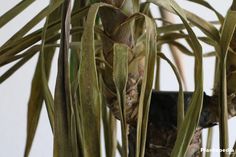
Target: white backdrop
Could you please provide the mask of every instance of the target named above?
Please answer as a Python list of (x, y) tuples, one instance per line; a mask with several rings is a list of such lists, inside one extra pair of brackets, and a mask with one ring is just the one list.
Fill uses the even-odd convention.
[[(37, 59), (37, 56), (35, 56), (9, 79), (2, 84), (0, 84), (0, 151), (0, 157), (14, 157), (23, 156), (26, 134), (26, 126), (27, 104), (30, 90), (30, 86)], [(52, 150), (53, 146), (51, 130), (45, 108), (43, 107), (36, 136), (30, 155), (32, 157), (52, 157)], [(48, 1), (42, 0), (37, 0), (21, 14), (12, 21), (2, 28), (0, 30), (0, 45), (12, 35), (43, 8), (47, 5)], [(178, 85), (173, 73), (167, 63), (163, 61), (161, 64), (161, 90), (178, 90)], [(204, 90), (210, 95), (212, 91), (214, 66), (214, 58), (204, 58)], [(182, 7), (196, 13), (201, 17), (211, 20), (216, 20), (215, 14), (204, 8), (184, 0), (176, 0)], [(192, 91), (194, 89), (193, 82), (193, 75), (192, 71), (194, 62), (192, 58), (182, 55), (183, 61), (184, 59), (185, 74), (187, 78), (187, 84), (188, 90)], [(224, 15), (233, 0), (228, 1), (209, 1), (216, 9)], [(0, 16), (20, 1), (18, 0), (5, 1), (1, 0), (0, 11)], [(236, 139), (236, 127), (233, 127), (232, 123), (236, 124), (236, 120), (232, 119), (229, 122), (230, 146), (231, 149)], [(56, 71), (56, 59), (54, 59), (52, 73), (50, 81), (50, 86), (52, 90), (55, 83)], [(217, 149), (219, 144), (218, 139), (218, 127), (214, 127), (213, 147)], [(0, 76), (9, 66), (9, 65), (0, 68)], [(165, 45), (163, 51), (168, 56), (170, 56), (168, 48)], [(210, 51), (211, 49), (204, 45), (203, 50)], [(214, 152), (211, 157), (217, 157), (220, 155)], [(42, 22), (37, 26), (42, 26), (44, 22)], [(206, 130), (202, 136), (206, 137)], [(201, 33), (197, 30), (194, 30), (198, 33)], [(158, 17), (158, 13), (156, 13)]]

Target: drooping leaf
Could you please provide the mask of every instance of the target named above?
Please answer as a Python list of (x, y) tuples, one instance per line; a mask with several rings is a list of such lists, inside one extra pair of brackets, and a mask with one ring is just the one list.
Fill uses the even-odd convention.
[[(204, 20), (198, 16), (186, 10), (183, 11), (186, 17), (191, 23), (199, 28), (205, 34), (209, 37), (213, 39), (214, 40), (219, 41), (220, 37), (219, 32), (216, 27), (212, 24)], [(149, 0), (146, 2), (153, 3), (164, 8), (173, 13), (176, 13), (173, 9), (172, 7), (167, 5), (167, 1), (157, 0)]]
[(117, 97), (119, 104), (119, 111), (121, 115), (121, 119), (122, 137), (122, 157), (128, 157), (128, 141), (127, 137), (128, 131), (126, 120), (126, 86), (128, 78), (128, 50), (129, 50), (128, 46), (120, 44), (114, 44), (114, 50), (113, 69), (113, 77), (114, 83), (116, 87), (116, 91)]
[[(44, 46), (45, 38), (54, 34), (57, 33), (57, 30), (47, 32), (47, 24), (46, 22), (45, 27), (43, 33), (41, 34), (43, 39), (42, 44), (39, 49), (41, 52), (39, 56), (37, 65), (33, 79), (31, 91), (31, 95), (29, 99), (28, 105), (28, 109), (27, 130), (27, 136), (24, 156), (27, 157), (29, 154), (34, 138), (38, 124), (38, 121), (42, 107), (43, 100), (45, 100), (51, 126), (53, 132), (53, 126), (54, 128), (53, 121), (54, 123), (53, 116), (53, 100), (49, 89), (47, 84), (49, 77), (52, 61), (52, 57), (53, 59), (55, 49), (53, 48), (44, 48)], [(60, 15), (60, 9), (56, 9), (54, 12), (47, 17), (47, 22), (52, 22), (57, 19)], [(54, 1), (51, 1), (50, 5), (53, 5)], [(46, 52), (46, 54), (43, 53)]]
[(0, 28), (2, 27), (15, 17), (23, 11), (25, 10), (23, 9), (25, 9), (35, 1), (31, 0), (28, 0), (26, 1), (22, 1), (20, 2), (12, 8), (5, 13), (0, 17)]
[(224, 20), (224, 17), (213, 7), (206, 1), (204, 0), (188, 0), (190, 1), (201, 5), (213, 11), (216, 15), (221, 24), (223, 24)]
[[(183, 83), (186, 89), (187, 89), (186, 77), (185, 76), (183, 64), (183, 60), (181, 58), (180, 53), (179, 53), (177, 48), (172, 45), (169, 44), (168, 46), (169, 46), (171, 54), (173, 57), (173, 59), (178, 70), (181, 77)], [(173, 22), (174, 23), (175, 21), (174, 16), (162, 8), (160, 8), (160, 11), (161, 15), (163, 18)], [(180, 30), (179, 32), (183, 34), (185, 35), (185, 33), (182, 33), (184, 31)], [(165, 22), (161, 23), (165, 26), (166, 24)]]
[(96, 17), (99, 8), (103, 6), (110, 6), (103, 3), (96, 3), (91, 6), (88, 13), (84, 31), (82, 39), (81, 54), (81, 58), (79, 71), (78, 75), (79, 81), (79, 85), (80, 103), (82, 111), (82, 123), (83, 129), (82, 127), (83, 141), (83, 148), (84, 156), (91, 156), (98, 157), (101, 155), (100, 148), (100, 93), (98, 83), (97, 70), (95, 60), (94, 36), (94, 29)]
[(6, 80), (8, 78), (21, 67), (36, 54), (37, 51), (39, 51), (40, 47), (37, 45), (31, 49), (32, 53), (31, 54), (26, 56), (20, 60), (16, 63), (4, 73), (0, 76), (0, 84)]
[(185, 155), (187, 148), (191, 140), (195, 130), (198, 124), (199, 119), (202, 106), (203, 96), (203, 89), (202, 84), (203, 80), (202, 69), (202, 49), (200, 44), (197, 39), (196, 35), (195, 35), (187, 21), (187, 17), (190, 18), (190, 14), (180, 8), (176, 2), (171, 0), (163, 1), (156, 0), (152, 0), (148, 2), (152, 2), (155, 4), (160, 5), (165, 8), (171, 11), (171, 10), (175, 12), (180, 18), (185, 26), (189, 34), (190, 40), (195, 56), (195, 91), (191, 100), (190, 105), (190, 106), (187, 112), (183, 123), (178, 131), (178, 133), (175, 145), (171, 154), (172, 157), (175, 156), (181, 156), (181, 157)]
[(167, 61), (168, 63), (171, 67), (174, 72), (178, 82), (179, 86), (179, 92), (178, 97), (177, 110), (178, 114), (177, 115), (177, 129), (179, 130), (182, 123), (183, 123), (184, 117), (184, 96), (182, 84), (180, 75), (177, 69), (171, 61), (162, 53), (157, 53), (157, 56)]
[(139, 101), (138, 116), (137, 127), (136, 148), (136, 157), (144, 157), (145, 153), (146, 142), (147, 130), (148, 119), (150, 104), (150, 100), (153, 83), (154, 75), (155, 58), (156, 53), (155, 53), (157, 48), (156, 45), (156, 41), (155, 43), (157, 32), (156, 34), (155, 24), (153, 20), (142, 14), (141, 16), (145, 19), (146, 36), (145, 45), (145, 64), (144, 77), (142, 81), (142, 85), (141, 90)]
[(2, 55), (0, 58), (0, 66), (3, 66), (17, 60), (24, 58), (28, 56), (34, 55), (40, 48), (40, 46), (38, 45), (34, 45), (36, 46), (33, 46), (24, 52), (21, 53), (21, 54), (13, 56), (9, 55), (11, 56), (7, 55)]
[[(231, 7), (227, 13), (222, 29), (222, 33), (220, 41), (220, 48), (218, 49), (216, 48), (220, 57), (219, 66), (219, 79), (218, 85), (219, 89), (216, 89), (219, 95), (219, 118), (220, 118), (219, 122), (220, 142), (220, 148), (223, 149), (227, 149), (228, 147), (228, 112), (227, 93), (227, 88), (226, 69), (226, 63), (230, 42), (232, 38), (235, 28), (236, 24), (235, 20), (236, 16), (236, 8)], [(225, 152), (221, 152), (221, 156), (227, 156), (229, 155)], [(235, 5), (236, 1), (233, 1), (233, 5), (234, 3)]]
[(9, 43), (22, 37), (37, 24), (46, 16), (53, 12), (56, 9), (61, 5), (63, 1), (61, 0), (56, 2), (55, 1), (54, 5), (51, 5), (47, 7), (44, 9), (39, 13), (30, 21), (24, 26), (15, 34), (6, 42), (3, 46)]
[(58, 60), (58, 72), (57, 74), (56, 85), (54, 103), (54, 130), (55, 128), (54, 135), (54, 156), (72, 156), (71, 129), (71, 116), (72, 112), (71, 107), (71, 88), (69, 76), (69, 71), (68, 54), (69, 50), (70, 32), (70, 26), (71, 6), (71, 2), (70, 0), (66, 0), (63, 4), (63, 8), (61, 20), (61, 40), (60, 38), (61, 43), (59, 55)]

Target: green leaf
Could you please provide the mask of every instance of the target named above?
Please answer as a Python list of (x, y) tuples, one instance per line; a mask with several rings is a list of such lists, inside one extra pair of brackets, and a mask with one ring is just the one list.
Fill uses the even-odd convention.
[(171, 0), (162, 1), (156, 0), (152, 0), (148, 2), (152, 2), (155, 4), (160, 5), (165, 8), (172, 12), (174, 11), (181, 19), (187, 30), (189, 34), (191, 45), (194, 52), (195, 58), (195, 91), (191, 100), (189, 109), (188, 110), (184, 119), (183, 123), (178, 131), (177, 139), (175, 145), (171, 154), (172, 157), (177, 156), (181, 157), (186, 155), (185, 154), (188, 146), (191, 140), (195, 130), (198, 124), (199, 119), (202, 107), (203, 97), (203, 83), (202, 56), (202, 49), (200, 43), (199, 43), (197, 38), (187, 21), (187, 17), (188, 17), (190, 21), (190, 14), (187, 12), (181, 9), (175, 1)]
[[(42, 41), (41, 50), (39, 58), (41, 69), (40, 67), (41, 73), (41, 77), (42, 75), (41, 81), (42, 79), (43, 93), (45, 102), (47, 109), (48, 114), (50, 123), (51, 125), (52, 130), (53, 130), (54, 124), (54, 105), (53, 98), (48, 85), (48, 80), (46, 72), (45, 59), (48, 59), (50, 63), (51, 59), (52, 61), (53, 53), (51, 52), (46, 50), (44, 46), (45, 40), (47, 33), (47, 29), (48, 19), (46, 19), (46, 20), (43, 33), (42, 34)], [(47, 54), (45, 58), (45, 55), (45, 51), (47, 51)], [(51, 50), (54, 51), (54, 50), (55, 49)]]
[(136, 157), (144, 157), (145, 153), (146, 141), (147, 131), (148, 117), (150, 105), (150, 101), (153, 83), (154, 74), (155, 58), (156, 53), (155, 53), (157, 48), (156, 45), (156, 34), (157, 36), (156, 30), (156, 26), (153, 20), (151, 19), (147, 16), (143, 14), (137, 14), (145, 19), (146, 34), (145, 47), (145, 64), (144, 77), (142, 81), (142, 84), (140, 96), (139, 100), (137, 129), (136, 146)]
[(69, 75), (68, 54), (69, 49), (70, 31), (70, 18), (71, 14), (70, 1), (65, 1), (63, 5), (63, 8), (61, 20), (61, 40), (60, 38), (61, 43), (59, 55), (58, 60), (58, 71), (57, 75), (56, 84), (54, 104), (54, 156), (72, 156), (72, 155), (71, 130), (74, 128), (71, 128), (71, 117), (72, 113), (71, 106), (71, 88)]
[[(198, 16), (186, 10), (183, 10), (183, 12), (188, 20), (194, 25), (198, 27), (202, 32), (212, 39), (218, 41), (219, 41), (220, 37), (219, 32), (216, 27), (212, 24), (204, 20)], [(176, 13), (173, 8), (169, 5), (168, 4), (167, 5), (168, 1), (158, 0), (148, 0), (147, 2), (156, 4), (157, 5), (164, 8), (170, 12), (175, 13)]]
[[(25, 49), (29, 48), (31, 46), (37, 42), (41, 40), (42, 29), (43, 28), (39, 29), (30, 34), (15, 40), (14, 42), (9, 42), (0, 47), (0, 55), (4, 54), (11, 55), (19, 53)], [(74, 13), (72, 15), (72, 19), (80, 19), (85, 16), (88, 10), (88, 7), (87, 7), (74, 11)], [(57, 21), (51, 22), (49, 23), (48, 28), (48, 32), (60, 30), (60, 24), (61, 20), (59, 19), (55, 20)], [(52, 40), (55, 41), (59, 39), (60, 38), (59, 34), (48, 37), (47, 36), (46, 43), (52, 41)], [(73, 32), (73, 29), (70, 31)]]
[(83, 141), (83, 150), (84, 156), (88, 156), (88, 157), (92, 156), (97, 157), (101, 156), (100, 147), (100, 93), (98, 84), (98, 80), (96, 64), (95, 60), (94, 35), (94, 29), (96, 16), (98, 11), (100, 7), (107, 6), (111, 6), (104, 3), (96, 3), (91, 6), (88, 13), (84, 31), (82, 39), (81, 55), (81, 59), (78, 77), (79, 79), (79, 85), (80, 103), (82, 110), (82, 123), (83, 129), (82, 127)]
[(56, 2), (55, 1), (54, 5), (51, 5), (49, 6), (44, 9), (39, 13), (31, 20), (25, 25), (15, 34), (6, 42), (3, 46), (18, 39), (22, 37), (37, 24), (45, 17), (49, 15), (62, 4), (63, 1), (61, 0)]
[(33, 141), (38, 124), (39, 119), (42, 107), (43, 99), (43, 97), (41, 85), (40, 66), (39, 62), (38, 62), (33, 78), (31, 88), (30, 97), (28, 102), (27, 125), (27, 135), (25, 148), (24, 157), (28, 157), (30, 152), (30, 151)]
[(20, 2), (15, 6), (9, 10), (4, 14), (0, 17), (0, 28), (2, 27), (15, 17), (18, 15), (25, 9), (35, 1), (32, 0), (28, 0), (26, 1), (22, 1)]
[[(35, 134), (37, 128), (43, 101), (44, 96), (43, 95), (42, 83), (41, 72), (41, 64), (40, 59), (42, 58), (39, 58), (33, 78), (33, 79), (31, 87), (30, 97), (28, 103), (28, 107), (27, 126), (27, 136), (25, 150), (24, 156), (26, 157), (30, 155), (29, 154), (34, 138)], [(46, 77), (48, 80), (49, 76), (49, 72), (51, 65), (52, 58), (48, 57), (45, 63), (45, 68), (47, 69), (45, 78)], [(53, 56), (52, 54), (48, 54), (45, 56)]]
[(180, 52), (181, 52), (189, 56), (194, 56), (194, 53), (189, 50), (189, 49), (179, 42), (177, 42), (173, 41), (175, 42), (170, 42), (168, 43), (174, 46), (180, 50)]
[[(228, 117), (227, 88), (226, 69), (226, 64), (227, 56), (231, 39), (235, 30), (236, 22), (235, 23), (236, 15), (236, 10), (232, 10), (232, 7), (227, 13), (222, 29), (222, 31), (220, 43), (220, 52), (218, 52), (219, 56), (220, 56), (219, 69), (219, 115), (220, 119), (219, 123), (220, 141), (220, 148), (223, 149), (227, 149), (228, 147)], [(221, 152), (221, 156), (226, 156), (229, 155), (225, 152)], [(235, 3), (235, 2), (236, 1), (232, 2)]]
[(15, 56), (3, 55), (0, 57), (0, 66), (3, 66), (19, 59), (24, 58), (28, 56), (31, 56), (35, 54), (36, 53), (38, 52), (36, 51), (40, 49), (39, 45), (34, 45), (36, 46), (33, 46), (24, 52), (23, 52), (20, 54)]
[[(105, 146), (106, 156), (113, 157), (117, 156), (116, 155), (117, 145), (117, 124), (116, 119), (112, 113), (112, 112), (107, 110), (107, 106), (106, 106), (105, 102), (103, 102), (102, 107), (102, 118), (103, 122), (104, 136)], [(104, 101), (105, 99), (106, 98), (101, 99)], [(121, 154), (122, 152), (122, 147), (121, 149)]]
[(203, 0), (187, 0), (198, 4), (199, 4), (211, 10), (215, 13), (219, 20), (222, 25), (224, 21), (224, 17), (215, 9), (213, 9), (215, 8), (211, 6), (207, 1)]
[(8, 56), (17, 54), (18, 53), (30, 47), (31, 46), (32, 46), (41, 39), (41, 34), (39, 32), (35, 32), (31, 34), (14, 42), (12, 42), (6, 45), (1, 47), (0, 49), (0, 53), (1, 57), (4, 55), (8, 55)]
[(171, 25), (167, 25), (161, 26), (157, 28), (157, 32), (158, 34), (165, 33), (170, 33), (172, 31), (178, 31), (186, 29), (184, 28), (186, 27), (182, 24), (169, 24)]
[[(25, 150), (25, 157), (28, 156), (33, 142), (36, 131), (38, 124), (38, 120), (40, 116), (40, 112), (42, 107), (43, 100), (45, 100), (51, 126), (52, 130), (53, 130), (54, 125), (53, 124), (54, 120), (53, 119), (53, 101), (52, 96), (49, 90), (48, 84), (47, 84), (49, 77), (51, 67), (52, 59), (53, 58), (55, 49), (53, 48), (44, 48), (45, 37), (50, 36), (56, 33), (57, 33), (57, 31), (53, 31), (47, 32), (47, 22), (52, 22), (57, 19), (60, 15), (60, 9), (56, 9), (52, 14), (48, 16), (46, 21), (45, 27), (42, 34), (42, 40), (41, 51), (39, 56), (37, 65), (33, 79), (32, 85), (31, 94), (28, 105), (28, 109), (27, 132), (27, 136)], [(51, 5), (53, 5), (54, 1), (51, 1)], [(50, 106), (49, 104), (50, 101)]]
[(116, 91), (117, 97), (119, 104), (119, 111), (121, 115), (122, 136), (122, 157), (128, 157), (128, 141), (127, 136), (128, 132), (127, 132), (126, 113), (126, 86), (128, 78), (128, 50), (129, 50), (128, 46), (121, 44), (114, 44), (114, 50), (113, 69), (113, 79), (116, 87)]
[[(212, 140), (213, 134), (213, 128), (208, 128), (207, 140), (206, 149), (212, 149), (212, 144), (213, 138)], [(206, 150), (205, 155), (205, 157), (210, 157), (211, 156), (211, 152), (209, 151), (208, 153)]]
[(33, 52), (31, 54), (26, 56), (19, 61), (10, 68), (3, 74), (0, 76), (0, 84), (3, 82), (13, 74), (29, 60), (36, 54), (36, 52), (40, 50), (40, 48), (37, 44), (36, 46), (32, 47), (31, 51)]
[(177, 105), (177, 114), (178, 112), (177, 117), (178, 115), (177, 120), (177, 129), (179, 130), (182, 123), (183, 123), (184, 117), (184, 99), (183, 86), (182, 84), (180, 75), (177, 69), (171, 61), (162, 53), (157, 53), (157, 56), (167, 61), (168, 63), (171, 67), (174, 72), (178, 82), (179, 86), (178, 102)]

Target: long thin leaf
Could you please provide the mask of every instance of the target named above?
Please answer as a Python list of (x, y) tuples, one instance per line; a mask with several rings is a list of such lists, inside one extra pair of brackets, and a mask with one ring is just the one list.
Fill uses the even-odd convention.
[(191, 140), (195, 130), (198, 124), (199, 119), (202, 106), (203, 96), (203, 87), (202, 62), (202, 49), (200, 44), (197, 39), (196, 35), (195, 35), (187, 21), (187, 18), (185, 14), (186, 12), (181, 9), (175, 1), (169, 0), (164, 1), (154, 0), (149, 1), (155, 4), (163, 6), (163, 7), (173, 11), (180, 17), (186, 28), (188, 32), (190, 37), (190, 41), (195, 55), (195, 91), (192, 98), (190, 103), (190, 107), (187, 112), (183, 123), (178, 131), (177, 139), (175, 145), (171, 154), (172, 157), (177, 156), (181, 157), (185, 155), (188, 146)]
[(157, 49), (155, 41), (156, 35), (155, 23), (151, 19), (144, 15), (142, 15), (145, 20), (146, 33), (146, 37), (145, 46), (146, 44), (145, 51), (146, 49), (145, 56), (145, 64), (144, 77), (142, 81), (142, 85), (141, 90), (139, 102), (138, 115), (137, 129), (136, 146), (136, 157), (144, 157), (145, 153), (146, 141), (147, 131), (148, 117), (150, 105), (150, 100), (153, 82), (154, 76), (154, 72), (156, 49)]
[(21, 67), (36, 54), (36, 52), (40, 50), (40, 47), (38, 46), (36, 46), (32, 49), (33, 53), (31, 54), (26, 56), (19, 61), (10, 68), (3, 74), (0, 76), (0, 84), (2, 83)]
[[(23, 50), (31, 46), (37, 42), (41, 39), (42, 29), (39, 29), (28, 35), (23, 38), (20, 38), (14, 41), (15, 42), (10, 42), (0, 47), (0, 55), (7, 53), (8, 55), (10, 54), (14, 54), (18, 53)], [(72, 19), (78, 18), (79, 19), (85, 16), (88, 10), (88, 9), (86, 6), (85, 8), (74, 11), (74, 12), (72, 15)], [(59, 30), (61, 21), (62, 20), (58, 19), (56, 21), (49, 23), (48, 28), (49, 33), (51, 31)], [(60, 36), (55, 38), (55, 36), (53, 36), (46, 39), (46, 43), (52, 40), (54, 40), (54, 41), (60, 38)]]
[[(219, 55), (220, 53), (219, 74), (219, 111), (220, 119), (219, 123), (220, 141), (220, 148), (223, 149), (227, 149), (228, 147), (228, 118), (227, 89), (226, 70), (226, 61), (230, 43), (231, 40), (235, 29), (236, 23), (235, 21), (236, 17), (236, 9), (232, 7), (231, 8), (227, 13), (223, 26), (222, 30), (222, 34), (220, 42), (220, 50)], [(221, 152), (221, 157), (225, 157), (229, 155), (225, 152)], [(234, 3), (235, 5), (236, 1), (233, 1), (233, 5)]]
[[(205, 34), (209, 37), (213, 39), (214, 40), (219, 41), (220, 37), (219, 32), (216, 27), (212, 24), (204, 20), (198, 16), (186, 10), (183, 11), (186, 16), (186, 17), (191, 23), (199, 28)], [(153, 3), (164, 8), (173, 13), (176, 13), (172, 7), (167, 5), (166, 6), (166, 1), (160, 0), (149, 0), (146, 2)]]
[(2, 27), (15, 17), (19, 14), (30, 5), (35, 1), (32, 0), (28, 0), (26, 1), (22, 1), (20, 2), (15, 6), (9, 10), (4, 14), (0, 17), (0, 28)]
[(28, 157), (30, 152), (35, 134), (37, 128), (40, 115), (42, 107), (43, 99), (43, 95), (41, 89), (41, 81), (40, 70), (40, 66), (39, 62), (38, 62), (33, 78), (32, 83), (29, 101), (28, 100), (27, 126), (27, 135), (25, 148), (24, 157)]
[[(49, 119), (52, 129), (53, 131), (54, 123), (54, 117), (53, 113), (54, 107), (53, 109), (54, 105), (53, 98), (48, 85), (47, 75), (45, 71), (46, 70), (45, 67), (45, 48), (44, 46), (47, 30), (48, 19), (46, 19), (46, 20), (43, 33), (42, 36), (42, 43), (40, 55), (40, 62), (41, 68), (42, 82), (44, 97), (48, 113)], [(48, 56), (50, 53), (50, 51), (48, 51), (47, 58), (51, 58), (48, 60), (52, 59), (52, 56), (54, 55)]]
[[(112, 113), (112, 112), (107, 110), (107, 106), (106, 106), (105, 102), (103, 102), (102, 107), (102, 118), (103, 122), (104, 136), (105, 145), (106, 155), (108, 157), (115, 157), (117, 148), (117, 128), (116, 119)], [(121, 154), (122, 152), (122, 147), (121, 149)], [(105, 99), (104, 97), (103, 100)]]
[(61, 44), (58, 61), (58, 71), (57, 76), (55, 93), (54, 108), (54, 130), (55, 128), (54, 135), (54, 156), (72, 156), (71, 133), (71, 123), (70, 119), (71, 113), (71, 101), (69, 72), (68, 59), (69, 44), (70, 36), (70, 23), (71, 7), (70, 9), (71, 4), (70, 0), (66, 0), (63, 5), (61, 29)]
[[(173, 57), (175, 64), (177, 67), (179, 72), (185, 88), (187, 89), (187, 86), (186, 79), (184, 71), (183, 62), (181, 59), (180, 53), (179, 53), (177, 48), (172, 45), (169, 44), (170, 51)], [(175, 22), (174, 17), (174, 16), (162, 8), (160, 8), (160, 12), (162, 17), (173, 22)], [(162, 24), (165, 25), (165, 23)]]
[(88, 13), (84, 31), (82, 39), (81, 55), (81, 59), (79, 71), (79, 85), (80, 103), (82, 110), (82, 123), (83, 129), (82, 127), (83, 141), (83, 148), (84, 156), (91, 156), (98, 157), (101, 155), (100, 148), (100, 98), (97, 73), (95, 59), (94, 36), (94, 29), (96, 16), (98, 11), (100, 7), (105, 6), (111, 6), (103, 3), (96, 3), (91, 6)]
[(221, 24), (223, 24), (224, 20), (224, 17), (213, 7), (206, 1), (204, 0), (187, 0), (198, 4), (199, 4), (211, 10), (215, 13)]
[[(53, 98), (51, 97), (46, 97), (47, 94), (43, 91), (49, 88), (44, 86), (47, 82), (49, 77), (51, 67), (52, 59), (54, 55), (54, 48), (48, 48), (44, 49), (44, 42), (46, 35), (50, 36), (58, 32), (56, 31), (58, 30), (52, 30), (54, 31), (47, 32), (47, 24), (46, 22), (44, 31), (42, 35), (42, 45), (40, 46), (41, 52), (40, 56), (39, 56), (37, 65), (33, 79), (32, 85), (31, 94), (28, 104), (28, 108), (27, 135), (25, 150), (25, 154), (24, 155), (25, 157), (29, 155), (30, 149), (31, 149), (34, 138), (38, 124), (38, 120), (40, 116), (40, 112), (42, 107), (43, 100), (46, 98), (46, 104), (48, 104), (48, 99)], [(60, 9), (56, 9), (52, 14), (47, 17), (48, 22), (52, 22), (60, 16)], [(53, 108), (52, 110), (53, 104), (50, 108), (49, 105), (46, 105), (52, 129), (54, 127), (53, 122), (54, 122), (53, 117)], [(50, 5), (53, 5), (54, 1), (51, 1)], [(45, 50), (46, 54), (44, 55)], [(53, 103), (52, 101), (51, 104)]]
[(182, 84), (180, 75), (177, 69), (171, 61), (162, 53), (157, 53), (157, 56), (167, 61), (168, 63), (171, 67), (174, 72), (178, 82), (179, 86), (178, 100), (177, 107), (177, 129), (179, 130), (184, 120), (184, 96)]
[(5, 45), (9, 43), (22, 37), (37, 24), (46, 16), (48, 16), (50, 14), (61, 5), (63, 1), (61, 0), (56, 2), (55, 1), (54, 5), (51, 5), (47, 7), (44, 9), (39, 13), (30, 21), (24, 26), (15, 34), (3, 45)]
[(34, 45), (36, 46), (33, 46), (24, 52), (23, 52), (20, 54), (15, 56), (11, 56), (10, 54), (10, 56), (6, 55), (1, 56), (0, 59), (0, 67), (10, 63), (19, 59), (27, 57), (27, 56), (35, 54), (37, 51), (35, 51), (35, 49), (39, 50), (39, 45)]
[(119, 104), (119, 109), (121, 116), (122, 136), (122, 157), (128, 157), (128, 149), (127, 151), (128, 145), (127, 132), (126, 113), (126, 86), (128, 78), (128, 50), (129, 50), (128, 46), (120, 44), (115, 44), (114, 46), (114, 50), (113, 69), (113, 79), (116, 87), (116, 91), (117, 97)]
[[(209, 128), (208, 130), (207, 139), (206, 149), (211, 149), (212, 147), (212, 142), (213, 138), (212, 140), (213, 134), (213, 128)], [(210, 157), (211, 156), (211, 152), (209, 151), (210, 152), (206, 151), (205, 156), (206, 157)]]

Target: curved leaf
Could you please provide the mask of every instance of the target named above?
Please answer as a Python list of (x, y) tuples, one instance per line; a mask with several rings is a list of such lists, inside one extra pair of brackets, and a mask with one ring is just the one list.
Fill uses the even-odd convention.
[(12, 19), (22, 12), (25, 8), (26, 8), (35, 1), (31, 0), (28, 0), (26, 1), (22, 1), (20, 2), (15, 6), (9, 10), (3, 15), (0, 18), (0, 28), (4, 26), (6, 24)]
[(121, 117), (122, 135), (122, 157), (128, 157), (128, 141), (127, 137), (128, 131), (126, 120), (126, 86), (128, 78), (128, 50), (129, 50), (128, 46), (121, 44), (114, 44), (114, 50), (113, 69), (113, 79), (116, 87), (116, 91), (117, 97), (119, 104), (119, 112), (121, 113)]

